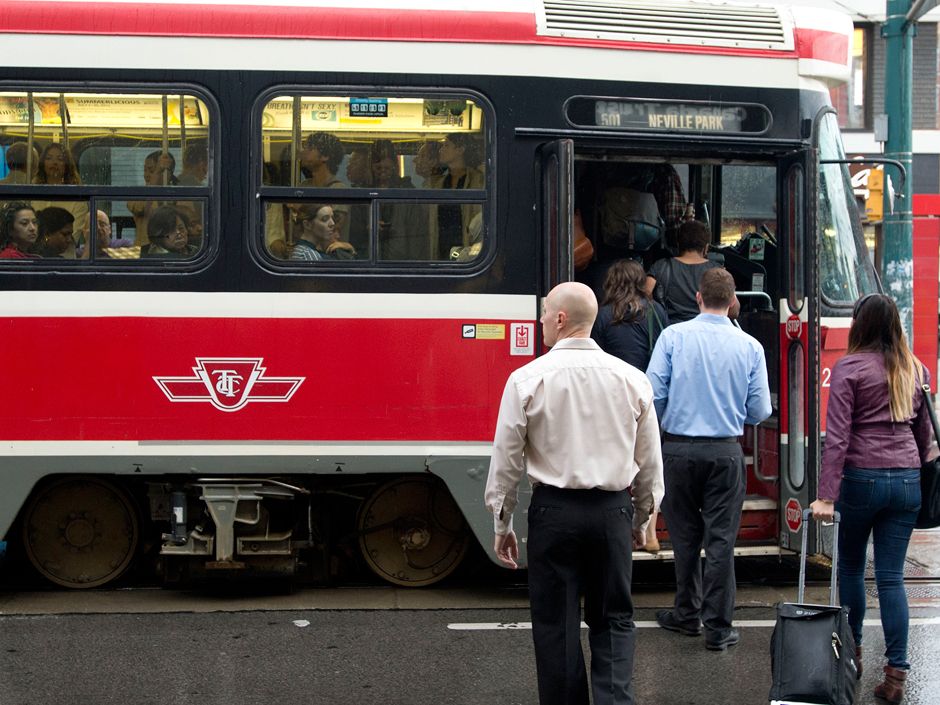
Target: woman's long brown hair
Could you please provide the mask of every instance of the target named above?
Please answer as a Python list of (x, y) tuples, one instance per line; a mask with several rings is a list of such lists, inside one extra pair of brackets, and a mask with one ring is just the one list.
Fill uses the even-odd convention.
[(882, 352), (886, 369), (890, 411), (892, 420), (898, 422), (912, 417), (915, 384), (920, 385), (922, 378), (922, 366), (912, 353), (907, 343), (896, 304), (890, 297), (880, 294), (869, 294), (858, 300), (853, 313), (853, 322), (849, 333), (847, 353), (864, 352)]
[(644, 309), (644, 303), (648, 297), (645, 292), (646, 273), (641, 265), (633, 260), (622, 259), (615, 262), (608, 271), (604, 283), (604, 296), (603, 305), (611, 305), (613, 314), (612, 323), (633, 322)]

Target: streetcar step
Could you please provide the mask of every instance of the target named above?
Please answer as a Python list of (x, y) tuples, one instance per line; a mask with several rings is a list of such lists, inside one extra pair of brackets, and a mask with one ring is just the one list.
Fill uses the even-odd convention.
[(745, 499), (743, 506), (743, 511), (765, 511), (776, 510), (778, 506), (777, 501), (773, 499), (764, 497), (754, 497), (756, 498)]
[[(735, 547), (734, 552), (734, 556), (757, 556), (780, 555), (793, 553), (791, 551), (787, 551), (775, 545), (759, 545), (757, 546), (745, 546)], [(635, 550), (632, 555), (634, 561), (652, 561), (656, 560), (667, 561), (674, 560), (674, 552), (670, 549), (663, 549), (655, 554), (640, 550)], [(702, 555), (704, 558), (704, 551), (702, 551)]]

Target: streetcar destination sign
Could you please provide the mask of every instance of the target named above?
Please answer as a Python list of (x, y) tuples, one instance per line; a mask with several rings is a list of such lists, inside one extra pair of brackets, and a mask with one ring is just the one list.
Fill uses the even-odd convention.
[(574, 97), (566, 104), (566, 114), (569, 121), (575, 125), (615, 129), (672, 132), (723, 133), (742, 133), (759, 134), (765, 132), (771, 124), (771, 115), (766, 107), (758, 104), (720, 103), (689, 101), (651, 100), (591, 97)]

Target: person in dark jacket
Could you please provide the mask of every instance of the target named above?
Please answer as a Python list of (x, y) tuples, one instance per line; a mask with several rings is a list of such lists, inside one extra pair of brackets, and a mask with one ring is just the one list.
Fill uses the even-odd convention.
[(873, 535), (875, 572), (887, 658), (884, 681), (875, 688), (875, 695), (892, 703), (901, 702), (910, 665), (907, 656), (909, 615), (902, 575), (906, 554), (920, 504), (919, 472), (930, 451), (931, 425), (921, 385), (927, 382), (927, 372), (908, 347), (895, 301), (882, 294), (869, 294), (856, 302), (846, 355), (833, 366), (827, 414), (827, 434), (816, 501), (810, 505), (816, 519), (831, 520), (836, 509), (840, 512), (838, 577), (841, 604), (849, 608), (849, 620), (856, 642), (860, 678), (861, 672), (862, 630), (866, 608), (865, 573), (868, 538)]
[[(645, 289), (646, 275), (641, 264), (632, 260), (622, 259), (617, 261), (609, 268), (605, 278), (602, 305), (590, 335), (604, 351), (619, 358), (645, 372), (647, 368), (655, 343), (664, 327), (670, 323), (665, 308), (660, 304), (650, 299)], [(657, 512), (653, 512), (646, 533), (644, 550), (656, 554), (660, 549), (656, 531)]]
[(657, 302), (651, 300), (644, 288), (646, 275), (640, 263), (627, 259), (622, 259), (615, 262), (607, 272), (603, 290), (602, 305), (590, 335), (605, 352), (614, 355), (645, 372), (656, 341), (663, 328), (670, 323), (665, 308)]

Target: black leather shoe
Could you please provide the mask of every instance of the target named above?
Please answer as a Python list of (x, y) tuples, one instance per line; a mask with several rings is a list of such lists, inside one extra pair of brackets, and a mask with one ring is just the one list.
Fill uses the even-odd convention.
[(656, 620), (658, 625), (667, 630), (676, 632), (688, 636), (699, 636), (703, 633), (701, 623), (692, 624), (679, 622), (675, 617), (672, 611), (668, 610), (656, 612)]
[(708, 650), (719, 651), (724, 651), (729, 647), (737, 644), (739, 640), (739, 633), (737, 629), (732, 628), (713, 639), (706, 635), (705, 645)]

